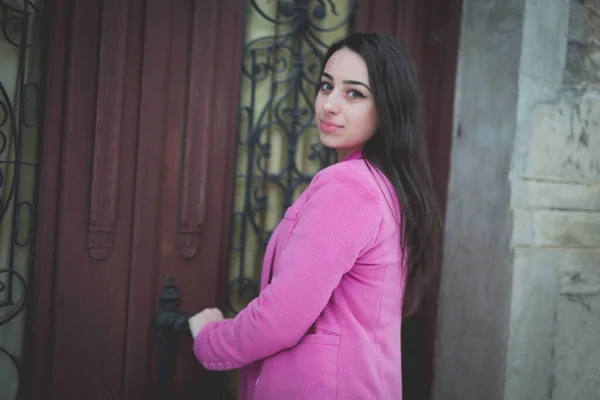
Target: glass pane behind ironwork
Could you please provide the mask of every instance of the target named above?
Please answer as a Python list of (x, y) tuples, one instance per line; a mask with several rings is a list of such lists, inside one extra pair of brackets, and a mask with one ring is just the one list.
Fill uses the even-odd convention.
[(40, 149), (39, 143), (42, 108), (41, 82), (42, 28), (41, 1), (13, 0), (0, 0), (0, 398), (8, 400), (16, 398), (20, 380), (25, 322), (25, 309), (28, 296), (28, 280), (33, 257), (39, 157)]
[(318, 129), (314, 120), (314, 99), (319, 80), (322, 57), (329, 46), (352, 30), (356, 0), (294, 0), (246, 0), (246, 32), (243, 54), (242, 77), (234, 191), (234, 200), (230, 248), (228, 294), (229, 312), (238, 313), (250, 300), (257, 296), (263, 255), (270, 236), (286, 210), (308, 185), (315, 174), (334, 161), (334, 153), (320, 145)]

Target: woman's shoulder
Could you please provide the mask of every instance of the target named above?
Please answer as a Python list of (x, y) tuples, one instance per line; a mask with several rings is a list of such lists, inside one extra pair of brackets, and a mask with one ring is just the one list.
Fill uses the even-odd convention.
[(369, 213), (373, 216), (381, 214), (381, 210), (385, 203), (380, 187), (374, 175), (376, 171), (370, 171), (364, 160), (360, 159), (337, 163), (322, 170), (315, 175), (307, 189), (294, 204), (294, 208), (298, 209), (329, 208), (333, 206), (332, 215), (336, 215), (337, 211), (344, 212), (351, 210)]
[(390, 210), (390, 212), (384, 212), (391, 220), (400, 221), (400, 208), (398, 199), (393, 186), (387, 177), (375, 166), (361, 158), (342, 162), (332, 165), (322, 170), (316, 175), (311, 184), (309, 197), (316, 193), (323, 192), (325, 188), (337, 199), (339, 199), (340, 207), (347, 203), (351, 206), (365, 206), (379, 211)]
[(343, 187), (369, 193), (376, 194), (379, 190), (379, 185), (376, 176), (377, 172), (375, 167), (369, 164), (363, 159), (355, 159), (337, 163), (325, 168), (316, 174), (311, 185), (317, 186), (313, 189), (317, 189), (325, 185), (331, 185)]
[(316, 174), (308, 187), (289, 209), (291, 213), (295, 213), (299, 219), (310, 216), (314, 218), (317, 214), (321, 224), (326, 224), (330, 222), (336, 225), (342, 221), (354, 220), (358, 216), (362, 222), (375, 225), (379, 224), (383, 216), (382, 211), (383, 201), (381, 197), (381, 193), (364, 160), (350, 160), (327, 167)]

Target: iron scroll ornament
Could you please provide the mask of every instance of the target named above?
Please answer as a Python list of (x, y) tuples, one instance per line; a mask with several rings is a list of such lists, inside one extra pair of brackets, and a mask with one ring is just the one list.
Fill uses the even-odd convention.
[[(0, 0), (0, 41), (3, 63), (16, 65), (12, 75), (7, 77), (9, 69), (5, 69), (0, 81), (0, 228), (2, 239), (8, 241), (2, 243), (2, 267), (0, 271), (0, 329), (12, 329), (9, 325), (22, 317), (30, 295), (28, 281), (33, 263), (37, 206), (37, 192), (39, 184), (40, 130), (43, 106), (43, 97), (41, 81), (41, 63), (32, 63), (30, 55), (41, 55), (43, 16), (40, 8), (42, 1), (15, 0), (11, 2)], [(0, 361), (7, 364), (15, 374), (15, 387), (21, 385), (21, 341), (0, 342)], [(1, 397), (9, 395), (0, 392)]]

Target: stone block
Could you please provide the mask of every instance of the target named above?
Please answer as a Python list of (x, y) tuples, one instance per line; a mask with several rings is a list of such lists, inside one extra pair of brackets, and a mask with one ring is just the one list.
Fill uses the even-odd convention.
[(598, 62), (600, 57), (600, 2), (597, 0), (579, 0), (577, 1), (571, 1), (571, 6), (569, 30), (569, 44), (567, 54), (567, 62), (565, 68), (565, 83), (569, 84), (588, 83), (600, 83), (600, 70)]
[(551, 387), (550, 383), (553, 372), (553, 352), (556, 327), (556, 309), (560, 264), (560, 251), (553, 249), (516, 249), (514, 256), (514, 262), (511, 310), (504, 400), (548, 400)]
[(531, 209), (587, 211), (600, 211), (600, 185), (564, 182), (532, 181), (519, 181), (513, 183), (511, 190), (511, 198), (512, 207), (516, 209)]
[(594, 251), (572, 251), (563, 256), (559, 289), (560, 295), (557, 302), (557, 333), (555, 341), (555, 367), (553, 385), (552, 400), (587, 400), (600, 399), (600, 250)]
[(577, 250), (527, 248), (515, 250), (514, 261), (512, 301), (506, 374), (505, 400), (593, 400), (599, 398), (600, 390), (600, 283), (600, 250)]
[(565, 94), (557, 104), (538, 104), (533, 111), (531, 123), (532, 131), (531, 146), (529, 150), (529, 168), (527, 175), (531, 178), (541, 178), (546, 180), (569, 181), (589, 183), (600, 183), (600, 96), (596, 91), (579, 96), (572, 94)]
[(600, 248), (600, 212), (541, 211), (519, 210), (514, 212), (513, 241), (513, 246), (529, 246), (575, 248)]

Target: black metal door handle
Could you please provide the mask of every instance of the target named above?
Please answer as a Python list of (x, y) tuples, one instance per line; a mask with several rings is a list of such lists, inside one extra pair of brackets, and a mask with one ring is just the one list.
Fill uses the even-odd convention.
[(188, 323), (189, 317), (188, 313), (180, 311), (178, 308), (181, 302), (181, 297), (177, 287), (172, 277), (168, 277), (164, 285), (164, 288), (159, 301), (160, 306), (159, 311), (154, 317), (152, 321), (152, 325), (155, 333), (157, 357), (157, 393), (159, 399), (171, 399), (174, 394), (173, 389), (173, 384), (176, 358), (180, 336), (180, 333), (189, 330), (189, 324)]

